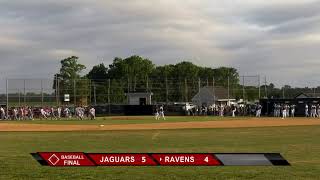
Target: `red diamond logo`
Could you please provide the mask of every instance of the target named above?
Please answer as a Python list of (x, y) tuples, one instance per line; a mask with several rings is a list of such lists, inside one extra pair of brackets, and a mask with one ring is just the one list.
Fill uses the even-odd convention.
[(48, 159), (49, 161), (52, 165), (56, 165), (59, 161), (60, 160), (57, 155), (54, 154)]

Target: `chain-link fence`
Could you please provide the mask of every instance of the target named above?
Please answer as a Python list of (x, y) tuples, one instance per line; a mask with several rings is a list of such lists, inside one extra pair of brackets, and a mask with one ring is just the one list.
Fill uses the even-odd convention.
[[(254, 101), (266, 95), (265, 89), (261, 89), (260, 76), (240, 76), (238, 80), (229, 78), (221, 79), (216, 79), (213, 77), (193, 79), (171, 79), (163, 77), (138, 79), (134, 78), (122, 79), (101, 79), (97, 80), (81, 79), (64, 80), (58, 79), (8, 79), (3, 83), (6, 87), (1, 89), (1, 100), (2, 104), (6, 104), (10, 107), (17, 106), (47, 106), (70, 105), (86, 105), (109, 104), (127, 104), (128, 100), (127, 93), (152, 93), (152, 104), (180, 102), (192, 102), (195, 97), (206, 88), (216, 99), (242, 99), (246, 101)], [(69, 101), (65, 101), (66, 96), (69, 96)]]

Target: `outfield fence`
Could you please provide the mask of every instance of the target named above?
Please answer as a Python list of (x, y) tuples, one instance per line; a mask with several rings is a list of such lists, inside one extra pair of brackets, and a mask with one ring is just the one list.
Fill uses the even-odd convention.
[[(267, 84), (266, 80), (258, 76), (240, 76), (237, 81), (232, 81), (228, 78), (221, 80), (217, 80), (213, 77), (193, 79), (169, 79), (164, 77), (156, 78), (148, 78), (138, 79), (134, 78), (122, 79), (99, 79), (95, 80), (83, 79), (61, 80), (62, 79), (7, 79), (3, 82), (5, 88), (0, 89), (0, 94), (1, 103), (9, 107), (18, 106), (34, 106), (83, 105), (114, 104), (128, 104), (126, 93), (143, 92), (147, 92), (152, 93), (152, 104), (162, 103), (183, 102), (191, 102), (195, 95), (200, 92), (204, 88), (212, 89), (212, 93), (218, 98), (231, 99), (242, 99), (246, 101), (253, 101), (268, 95), (266, 89), (261, 88), (263, 84)], [(65, 102), (65, 95), (69, 95), (71, 101)], [(215, 92), (218, 87), (220, 92)]]

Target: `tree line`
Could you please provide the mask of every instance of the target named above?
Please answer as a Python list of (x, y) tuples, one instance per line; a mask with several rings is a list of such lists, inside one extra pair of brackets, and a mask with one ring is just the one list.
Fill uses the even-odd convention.
[[(101, 103), (124, 103), (126, 99), (125, 93), (134, 92), (153, 92), (153, 100), (157, 102), (166, 102), (191, 101), (191, 98), (198, 92), (199, 87), (208, 86), (220, 86), (228, 88), (233, 98), (240, 99), (244, 96), (249, 100), (254, 100), (259, 98), (259, 87), (254, 85), (249, 85), (242, 87), (237, 69), (230, 67), (220, 67), (216, 68), (199, 66), (187, 61), (183, 61), (176, 64), (172, 64), (157, 66), (149, 59), (134, 55), (123, 59), (118, 57), (114, 58), (113, 62), (106, 66), (103, 62), (97, 65), (93, 66), (91, 70), (85, 75), (81, 75), (86, 66), (79, 62), (79, 57), (73, 56), (64, 59), (60, 61), (61, 64), (60, 71), (54, 75), (54, 80), (53, 87), (58, 94), (71, 94), (72, 101), (76, 101), (72, 95), (76, 94), (77, 102), (86, 103), (80, 101), (87, 101)], [(280, 98), (283, 94), (283, 90), (276, 87), (272, 84), (260, 86), (260, 97), (269, 97)], [(294, 96), (301, 89), (297, 89), (286, 86), (287, 92), (290, 92), (290, 96)]]

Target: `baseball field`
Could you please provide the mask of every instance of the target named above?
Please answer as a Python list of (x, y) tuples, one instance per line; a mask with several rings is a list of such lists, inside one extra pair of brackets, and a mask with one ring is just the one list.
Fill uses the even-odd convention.
[[(106, 117), (95, 120), (77, 120), (73, 119), (63, 120), (6, 121), (0, 121), (0, 179), (320, 179), (320, 119), (300, 118), (289, 118), (285, 120), (274, 118), (257, 118), (243, 117), (239, 118), (201, 117), (169, 117), (165, 120), (154, 121), (153, 117), (142, 116), (138, 117)], [(248, 153), (267, 153), (271, 152), (280, 153), (288, 160), (291, 166), (261, 166), (255, 167), (251, 166), (189, 167), (65, 167), (51, 167), (41, 166), (29, 153), (45, 151), (105, 152), (133, 153), (154, 152), (173, 152)]]

